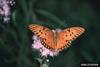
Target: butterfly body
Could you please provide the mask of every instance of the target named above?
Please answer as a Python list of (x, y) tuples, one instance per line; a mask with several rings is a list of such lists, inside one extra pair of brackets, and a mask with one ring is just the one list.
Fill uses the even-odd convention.
[(67, 28), (61, 31), (55, 30), (53, 31), (48, 28), (45, 27), (40, 25), (34, 24), (30, 24), (29, 27), (30, 30), (36, 35), (41, 38), (41, 42), (44, 46), (45, 47), (49, 49), (54, 51), (58, 51), (58, 52), (63, 50), (65, 48), (69, 47), (71, 42), (77, 38), (78, 36), (79, 38), (79, 34), (80, 35), (84, 32), (84, 28), (80, 27), (75, 27)]

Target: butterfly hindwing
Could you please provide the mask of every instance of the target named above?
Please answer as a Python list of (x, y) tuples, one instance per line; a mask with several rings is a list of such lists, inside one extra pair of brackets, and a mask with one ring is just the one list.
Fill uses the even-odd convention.
[(53, 36), (54, 38), (54, 33), (49, 29), (43, 26), (35, 24), (30, 24), (29, 27), (30, 30), (36, 35), (41, 38), (41, 42), (46, 48), (50, 49), (54, 49), (54, 45), (55, 47), (54, 42)]
[(72, 41), (76, 39), (78, 36), (79, 38), (79, 34), (80, 35), (84, 32), (84, 28), (80, 27), (73, 27), (65, 29), (64, 30), (58, 33), (58, 37), (57, 42), (56, 50), (61, 51), (65, 48), (69, 47), (71, 42)]

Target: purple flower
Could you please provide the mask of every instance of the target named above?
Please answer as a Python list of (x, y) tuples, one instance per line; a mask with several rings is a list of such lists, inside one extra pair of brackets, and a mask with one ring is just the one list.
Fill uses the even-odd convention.
[(13, 0), (0, 0), (0, 13), (3, 17), (4, 22), (8, 22), (10, 19), (10, 6), (8, 5), (11, 5), (16, 2), (13, 2)]
[(41, 56), (46, 56), (44, 57), (51, 56), (52, 56), (52, 57), (58, 54), (60, 52), (54, 51), (52, 51), (48, 49), (43, 46), (40, 40), (40, 38), (35, 35), (33, 35), (32, 39), (34, 40), (32, 46), (32, 48), (39, 50), (41, 54)]
[(10, 9), (8, 5), (7, 0), (0, 0), (0, 13), (3, 17), (4, 15), (4, 22), (5, 22), (9, 21), (10, 17), (9, 19), (10, 11)]

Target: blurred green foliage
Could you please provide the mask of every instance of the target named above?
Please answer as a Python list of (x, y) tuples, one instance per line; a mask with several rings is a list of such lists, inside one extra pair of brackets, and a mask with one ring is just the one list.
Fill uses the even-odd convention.
[(100, 63), (100, 42), (99, 44), (100, 36), (100, 20), (99, 18), (100, 14), (98, 8), (100, 7), (96, 7), (94, 2), (93, 1), (85, 0), (16, 0), (16, 4), (12, 11), (11, 16), (11, 21), (8, 23), (3, 23), (3, 22), (0, 18), (0, 67), (39, 67), (39, 63), (38, 62), (34, 60), (34, 58), (36, 55), (36, 53), (32, 51), (31, 45), (32, 43), (32, 37), (33, 33), (29, 31), (28, 26), (28, 25), (32, 23), (36, 24), (40, 24), (47, 27), (52, 28), (50, 29), (62, 28), (62, 29), (67, 27), (76, 26), (81, 26), (85, 28), (86, 29), (85, 33), (72, 43), (72, 46), (67, 50), (65, 50), (58, 55), (59, 56), (53, 57), (54, 58), (49, 57), (50, 61), (50, 67), (80, 67), (80, 64), (83, 63)]

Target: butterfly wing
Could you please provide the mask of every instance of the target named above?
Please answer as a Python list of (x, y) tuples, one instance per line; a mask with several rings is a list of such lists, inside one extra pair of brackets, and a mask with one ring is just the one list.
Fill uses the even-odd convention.
[(53, 50), (55, 47), (54, 43), (54, 39), (53, 36), (54, 38), (54, 33), (49, 29), (43, 26), (35, 24), (30, 24), (29, 27), (30, 30), (36, 35), (41, 38), (41, 42), (43, 46), (44, 45), (46, 48), (51, 49)]
[(80, 35), (84, 32), (84, 28), (80, 27), (73, 27), (69, 28), (62, 30), (64, 31), (58, 32), (58, 36), (56, 49), (57, 51), (61, 51), (65, 48), (69, 47), (69, 46), (71, 42), (72, 41), (76, 39), (78, 36), (79, 38), (79, 34)]

